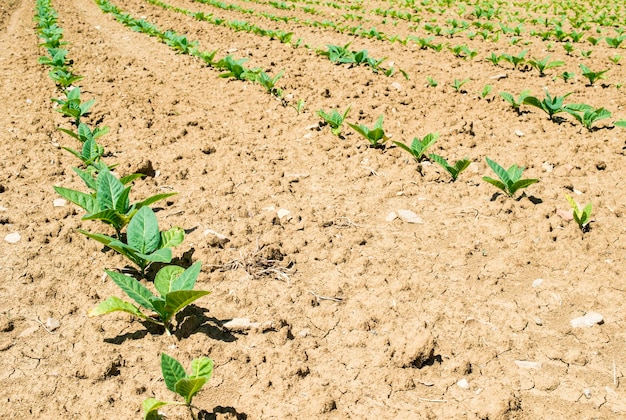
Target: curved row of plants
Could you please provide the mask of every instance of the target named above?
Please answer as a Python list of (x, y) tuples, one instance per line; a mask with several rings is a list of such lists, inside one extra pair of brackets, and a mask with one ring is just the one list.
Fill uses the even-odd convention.
[[(176, 193), (157, 194), (138, 202), (131, 203), (130, 196), (133, 183), (145, 175), (132, 174), (121, 177), (113, 172), (117, 165), (104, 162), (105, 149), (97, 140), (108, 133), (108, 127), (100, 126), (90, 127), (84, 121), (96, 99), (84, 101), (76, 83), (84, 78), (75, 73), (68, 57), (67, 42), (63, 41), (63, 30), (58, 24), (58, 17), (49, 0), (37, 0), (34, 20), (37, 24), (37, 32), (43, 42), (39, 45), (47, 50), (47, 55), (41, 56), (38, 61), (50, 68), (48, 75), (56, 84), (60, 97), (51, 99), (58, 105), (57, 110), (70, 119), (71, 128), (58, 128), (79, 142), (80, 148), (63, 147), (80, 160), (80, 166), (71, 168), (85, 184), (87, 192), (55, 186), (55, 191), (64, 198), (82, 208), (87, 213), (82, 220), (98, 220), (112, 227), (116, 232), (114, 236), (78, 229), (80, 233), (101, 243), (124, 256), (138, 268), (127, 275), (116, 271), (104, 270), (107, 275), (137, 306), (112, 295), (88, 312), (90, 317), (118, 311), (127, 312), (140, 319), (160, 326), (170, 336), (174, 316), (185, 307), (211, 292), (193, 289), (201, 270), (201, 265), (199, 261), (187, 268), (172, 264), (172, 248), (183, 243), (185, 231), (177, 226), (163, 232), (159, 229), (157, 217), (150, 205), (171, 196)], [(191, 374), (187, 373), (179, 361), (162, 352), (161, 357), (162, 374), (168, 389), (184, 398), (184, 403), (163, 401), (148, 397), (142, 404), (145, 414), (145, 419), (154, 420), (162, 418), (159, 409), (166, 405), (186, 405), (192, 418), (198, 418), (193, 410), (192, 399), (211, 377), (213, 370), (213, 361), (206, 357), (195, 358), (191, 364)], [(152, 279), (157, 295), (139, 281), (147, 276), (147, 268), (154, 263), (164, 264)], [(143, 312), (140, 308), (155, 313), (154, 317)]]

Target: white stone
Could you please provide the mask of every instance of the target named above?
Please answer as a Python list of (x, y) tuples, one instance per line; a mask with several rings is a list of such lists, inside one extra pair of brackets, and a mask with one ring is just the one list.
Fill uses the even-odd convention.
[(542, 365), (538, 362), (529, 361), (515, 360), (515, 364), (520, 368), (527, 369), (541, 369)]
[(544, 162), (542, 165), (543, 170), (548, 173), (553, 171), (554, 167), (551, 163), (547, 162)]
[(392, 87), (395, 89), (399, 91), (402, 90), (402, 87), (400, 83), (396, 82), (395, 82), (391, 84), (391, 88)]
[(16, 243), (20, 241), (21, 237), (21, 236), (18, 232), (14, 232), (14, 233), (7, 234), (4, 239), (5, 239), (6, 242), (12, 243)]
[(536, 288), (542, 285), (544, 281), (542, 278), (538, 278), (533, 281), (532, 286), (534, 288)]
[(49, 331), (53, 331), (59, 328), (60, 326), (60, 321), (54, 318), (48, 318), (46, 322), (46, 326)]
[(391, 212), (386, 216), (385, 221), (389, 222), (393, 222), (398, 216), (395, 212)]
[(519, 137), (521, 137), (525, 135), (525, 133), (520, 130), (515, 130), (515, 134)]
[(286, 209), (282, 208), (277, 211), (277, 216), (281, 219), (289, 215), (290, 213), (290, 211)]
[(68, 201), (62, 198), (58, 198), (53, 201), (53, 206), (56, 207), (62, 207), (66, 205)]
[(469, 389), (470, 387), (468, 381), (464, 378), (457, 382), (457, 386), (458, 386), (463, 389)]
[(577, 328), (590, 327), (596, 324), (599, 324), (603, 322), (603, 316), (596, 312), (591, 311), (583, 316), (572, 319), (570, 323), (573, 328)]
[(0, 206), (0, 211), (7, 211), (8, 209), (6, 207)]
[(404, 221), (408, 223), (412, 223), (419, 224), (423, 223), (423, 219), (417, 215), (417, 214), (412, 211), (408, 210), (398, 210), (397, 213), (398, 217), (399, 217)]

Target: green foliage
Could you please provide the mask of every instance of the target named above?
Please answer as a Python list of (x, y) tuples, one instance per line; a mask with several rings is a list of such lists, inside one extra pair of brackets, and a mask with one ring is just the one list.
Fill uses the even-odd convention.
[(409, 153), (414, 158), (416, 162), (420, 162), (423, 158), (425, 153), (439, 138), (439, 133), (435, 132), (436, 133), (429, 133), (422, 139), (415, 137), (412, 142), (410, 146), (401, 142), (392, 142), (397, 146)]
[(605, 73), (606, 73), (610, 70), (609, 69), (596, 72), (591, 70), (586, 66), (583, 64), (579, 65), (582, 71), (582, 75), (589, 80), (589, 85), (591, 86), (598, 80), (604, 79), (606, 78)]
[(97, 177), (93, 178), (86, 176), (81, 178), (93, 192), (88, 194), (79, 191), (56, 186), (54, 188), (59, 195), (84, 209), (88, 214), (83, 216), (82, 220), (100, 220), (114, 228), (119, 239), (121, 231), (131, 220), (137, 211), (144, 207), (176, 194), (177, 193), (167, 193), (157, 194), (137, 203), (130, 204), (129, 196), (131, 187), (124, 185), (137, 177), (133, 175), (118, 180), (105, 166), (100, 166)]
[(167, 405), (183, 405), (187, 406), (193, 419), (197, 418), (192, 409), (192, 399), (211, 378), (213, 373), (214, 365), (213, 360), (203, 357), (192, 360), (190, 375), (186, 372), (180, 362), (165, 353), (161, 353), (161, 368), (164, 381), (168, 389), (178, 395), (184, 398), (185, 402), (184, 404), (176, 402), (162, 401), (153, 398), (149, 398), (143, 401), (142, 406), (144, 413), (144, 420), (159, 420), (163, 417), (159, 414), (158, 410)]
[(449, 173), (452, 178), (453, 182), (457, 180), (459, 174), (467, 168), (471, 163), (471, 161), (465, 158), (456, 161), (454, 165), (450, 165), (446, 159), (436, 154), (430, 154), (429, 157), (430, 160), (438, 164)]
[(154, 281), (154, 285), (159, 295), (155, 295), (145, 286), (133, 278), (116, 272), (106, 270), (106, 274), (134, 301), (140, 306), (157, 314), (157, 319), (143, 313), (138, 307), (115, 296), (111, 296), (89, 311), (88, 316), (92, 317), (118, 311), (127, 312), (141, 319), (163, 326), (168, 334), (171, 334), (171, 322), (174, 316), (182, 309), (203, 296), (210, 294), (210, 291), (198, 291), (193, 289), (201, 269), (201, 263), (197, 262), (186, 270), (179, 266), (169, 265), (162, 268), (157, 274)]
[(585, 104), (569, 104), (564, 107), (565, 111), (573, 116), (586, 128), (591, 131), (594, 123), (603, 119), (611, 118), (612, 113), (604, 108), (603, 107), (596, 109), (592, 106)]
[(436, 87), (438, 86), (438, 82), (430, 76), (428, 76), (426, 77), (427, 81), (429, 87)]
[(503, 54), (502, 56), (502, 60), (506, 61), (512, 64), (514, 69), (517, 69), (519, 65), (523, 64), (525, 61), (525, 55), (527, 54), (528, 50), (524, 50), (517, 55)]
[(484, 176), (483, 180), (495, 186), (499, 189), (506, 193), (508, 197), (513, 197), (518, 190), (529, 186), (540, 181), (537, 179), (521, 179), (524, 167), (519, 167), (514, 164), (507, 170), (494, 161), (487, 157), (486, 160), (488, 164), (498, 177), (499, 180)]
[(383, 127), (383, 114), (377, 120), (373, 128), (369, 128), (363, 125), (357, 125), (348, 123), (348, 125), (370, 142), (371, 147), (376, 148), (384, 148), (384, 143), (389, 139), (385, 134)]
[(302, 112), (306, 104), (304, 100), (299, 98), (295, 105), (291, 104), (290, 106), (295, 109), (298, 115)]
[(481, 92), (481, 98), (483, 98), (483, 99), (491, 93), (493, 86), (488, 84), (484, 86)]
[(324, 122), (330, 126), (332, 134), (340, 137), (341, 131), (341, 127), (351, 108), (349, 105), (342, 115), (337, 110), (333, 109), (331, 113), (327, 113), (323, 110), (319, 110), (317, 113), (324, 121)]
[(90, 109), (95, 102), (95, 98), (85, 102), (82, 102), (80, 95), (80, 88), (78, 87), (65, 90), (65, 98), (53, 98), (52, 101), (60, 105), (57, 111), (66, 116), (73, 118), (76, 126), (79, 126), (81, 122), (81, 118), (88, 114)]
[(470, 79), (468, 78), (461, 80), (455, 78), (451, 86), (452, 86), (455, 91), (456, 92), (461, 93), (462, 91), (461, 89), (463, 85), (470, 81)]
[(573, 211), (573, 217), (576, 222), (583, 233), (589, 229), (589, 224), (591, 221), (592, 206), (592, 202), (590, 202), (582, 209), (577, 202), (570, 196), (566, 194), (566, 198), (571, 207)]
[(528, 96), (524, 98), (523, 103), (529, 105), (536, 107), (542, 110), (547, 113), (550, 120), (553, 120), (555, 115), (562, 112), (565, 112), (566, 110), (564, 106), (564, 100), (567, 96), (571, 95), (571, 92), (566, 94), (563, 96), (558, 96), (552, 97), (548, 91), (546, 90), (544, 99), (540, 101), (539, 99), (533, 96)]
[(259, 84), (265, 88), (267, 92), (277, 97), (282, 97), (282, 90), (275, 87), (276, 82), (284, 75), (284, 69), (275, 76), (273, 78), (264, 72), (262, 71), (257, 74), (257, 78), (256, 80)]
[(82, 80), (83, 76), (76, 75), (70, 70), (64, 67), (57, 67), (52, 70), (49, 73), (50, 78), (61, 88), (65, 89), (71, 86), (78, 81)]
[(613, 37), (606, 37), (605, 40), (608, 45), (612, 48), (620, 48), (620, 46), (626, 39), (626, 35), (619, 35), (621, 36)]
[(152, 262), (170, 263), (172, 259), (172, 253), (171, 248), (176, 246), (183, 242), (185, 234), (182, 228), (174, 227), (166, 231), (159, 231), (158, 222), (154, 212), (149, 206), (143, 206), (129, 222), (126, 235), (127, 243), (103, 234), (92, 233), (79, 229), (82, 234), (101, 243), (123, 255), (140, 268), (141, 277), (145, 276), (145, 271)]
[(528, 60), (528, 63), (531, 67), (536, 68), (539, 72), (541, 77), (545, 76), (545, 70), (556, 67), (562, 66), (566, 63), (563, 61), (549, 61), (550, 55), (541, 60), (535, 59)]
[(242, 65), (249, 59), (245, 58), (237, 60), (230, 55), (228, 55), (215, 64), (215, 67), (225, 70), (219, 77), (224, 78), (232, 77), (238, 80), (246, 80), (253, 81), (257, 79), (257, 76), (261, 69), (247, 69)]

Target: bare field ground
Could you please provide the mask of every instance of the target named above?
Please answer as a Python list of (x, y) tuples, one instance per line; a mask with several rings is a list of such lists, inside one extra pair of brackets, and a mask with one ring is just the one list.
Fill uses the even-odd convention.
[[(126, 12), (199, 41), (200, 49), (241, 58), (271, 74), (286, 70), (278, 84), (290, 105), (301, 99), (307, 103), (301, 113), (268, 94), (257, 84), (218, 77), (219, 73), (153, 39), (122, 26), (90, 0), (53, 1), (84, 96), (97, 99), (88, 121), (111, 127), (101, 141), (121, 175), (140, 171), (152, 174), (132, 187), (135, 199), (170, 190), (179, 194), (157, 205), (161, 227), (180, 226), (188, 232), (184, 243), (174, 251), (180, 265), (203, 261), (198, 288), (213, 291), (180, 314), (174, 337), (124, 314), (87, 318), (87, 311), (109, 296), (123, 294), (103, 271), (125, 268), (126, 260), (77, 232), (76, 228), (112, 233), (100, 223), (81, 220), (82, 210), (70, 204), (55, 208), (53, 185), (82, 188), (72, 169), (77, 160), (61, 148), (76, 141), (56, 129), (70, 126), (49, 100), (60, 95), (38, 58), (42, 53), (33, 21), (34, 0), (13, 0), (0, 4), (1, 139), (4, 150), (0, 165), (0, 418), (142, 419), (141, 402), (148, 397), (173, 400), (161, 377), (159, 358), (164, 351), (188, 366), (191, 359), (206, 355), (215, 361), (214, 377), (193, 401), (205, 419), (407, 418), (529, 419), (548, 418), (621, 418), (626, 416), (626, 281), (626, 195), (624, 191), (626, 131), (611, 122), (626, 119), (625, 65), (608, 60), (622, 50), (576, 42), (574, 54), (566, 55), (562, 45), (525, 34), (528, 45), (511, 45), (509, 35), (495, 41), (439, 36), (435, 41), (466, 45), (479, 53), (474, 60), (455, 57), (452, 53), (354, 36), (293, 21), (272, 22), (259, 11), (317, 20), (340, 19), (343, 12), (322, 4), (316, 17), (300, 9), (280, 11), (263, 2), (232, 2), (257, 13), (244, 15), (185, 0), (171, 0), (169, 5), (292, 32), (303, 41), (299, 47), (209, 23), (139, 0), (114, 3)], [(454, 181), (438, 166), (425, 161), (418, 165), (399, 147), (373, 148), (347, 125), (340, 139), (321, 126), (317, 111), (350, 107), (347, 121), (371, 126), (381, 114), (392, 140), (408, 142), (432, 132), (441, 134), (431, 151), (452, 160), (468, 157), (474, 163)], [(588, 131), (567, 114), (555, 122), (538, 109), (525, 106), (518, 115), (497, 93), (527, 90), (542, 98), (544, 88), (573, 102), (608, 108), (614, 115)], [(411, 76), (374, 74), (368, 67), (337, 66), (314, 51), (328, 44), (346, 45), (386, 58)], [(484, 159), (526, 166), (525, 177), (541, 179), (516, 198), (507, 198), (481, 179), (492, 174)], [(485, 61), (490, 52), (517, 54), (527, 48), (529, 57), (564, 60), (566, 64), (541, 78), (536, 70)], [(567, 193), (581, 203), (594, 202), (591, 230), (584, 234), (567, 218)], [(415, 32), (408, 23), (361, 11), (364, 30), (372, 27), (404, 37)], [(581, 63), (593, 69), (610, 69), (606, 79), (588, 87), (577, 66)], [(573, 329), (569, 321), (593, 311), (603, 315), (602, 324)], [(245, 331), (228, 330), (223, 323), (244, 317), (261, 326)], [(418, 224), (388, 216), (401, 210), (415, 212)], [(184, 408), (164, 408), (170, 419), (189, 418)], [(554, 77), (566, 70), (578, 73), (572, 81)], [(366, 2), (366, 10), (388, 6), (386, 2)], [(16, 232), (22, 236), (15, 244), (1, 239)], [(452, 82), (471, 79), (456, 93)], [(427, 75), (440, 83), (435, 87), (427, 86)], [(494, 89), (483, 97), (480, 92), (489, 83)], [(219, 240), (209, 230), (228, 237)], [(594, 50), (586, 59), (581, 50)]]

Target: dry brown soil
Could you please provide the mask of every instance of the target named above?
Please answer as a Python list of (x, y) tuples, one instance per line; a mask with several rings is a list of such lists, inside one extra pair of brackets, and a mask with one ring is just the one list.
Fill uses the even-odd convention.
[[(567, 65), (540, 78), (536, 70), (520, 71), (503, 62), (498, 68), (483, 59), (492, 51), (514, 53), (529, 48), (529, 56), (544, 58), (548, 44), (528, 35), (529, 46), (512, 46), (506, 36), (497, 42), (439, 37), (441, 42), (466, 43), (480, 53), (475, 60), (462, 60), (449, 53), (361, 38), (298, 24), (280, 24), (255, 16), (238, 17), (272, 29), (291, 29), (313, 47), (351, 42), (354, 49), (367, 49), (374, 58), (387, 57), (411, 76), (409, 82), (398, 73), (389, 78), (363, 67), (336, 66), (309, 49), (201, 22), (139, 0), (116, 2), (125, 11), (198, 40), (202, 49), (251, 59), (246, 65), (285, 74), (278, 84), (289, 101), (307, 101), (300, 115), (252, 83), (219, 78), (219, 73), (143, 34), (130, 31), (88, 0), (54, 1), (84, 97), (97, 99), (88, 123), (110, 126), (112, 132), (101, 139), (119, 174), (153, 168), (155, 172), (132, 188), (134, 200), (168, 190), (179, 194), (157, 206), (161, 227), (180, 226), (188, 232), (185, 242), (174, 251), (179, 264), (203, 261), (198, 288), (213, 291), (180, 314), (173, 338), (124, 314), (87, 318), (87, 311), (109, 295), (124, 296), (103, 271), (125, 268), (127, 261), (78, 233), (77, 228), (112, 234), (104, 224), (81, 220), (82, 210), (72, 205), (53, 207), (53, 185), (83, 188), (71, 168), (78, 161), (59, 147), (77, 145), (56, 127), (71, 127), (49, 100), (60, 95), (38, 58), (45, 53), (38, 45), (32, 0), (2, 1), (0, 8), (1, 139), (0, 189), (0, 419), (141, 419), (141, 403), (145, 398), (174, 399), (161, 378), (159, 356), (164, 351), (188, 365), (195, 356), (215, 359), (214, 377), (193, 401), (205, 418), (372, 418), (467, 418), (471, 419), (616, 418), (626, 417), (626, 316), (625, 129), (612, 127), (612, 121), (626, 119), (623, 66), (607, 60), (617, 52), (599, 42), (588, 59), (580, 56), (581, 43), (570, 57), (555, 43), (551, 58), (567, 60)], [(401, 148), (371, 149), (363, 138), (346, 126), (342, 140), (320, 125), (316, 110), (351, 106), (348, 121), (371, 126), (380, 114), (391, 139), (405, 141), (437, 131), (441, 138), (431, 150), (452, 160), (467, 157), (475, 162), (453, 183), (439, 167), (424, 161), (419, 167)], [(542, 87), (555, 94), (573, 93), (567, 100), (607, 107), (614, 115), (589, 132), (569, 116), (552, 123), (542, 111), (528, 107), (519, 116), (498, 95), (502, 90), (516, 94), (527, 88), (542, 98)], [(515, 163), (527, 167), (525, 175), (541, 181), (510, 200), (480, 178), (491, 174), (484, 160), (487, 156), (507, 166)], [(564, 194), (571, 194), (581, 203), (594, 202), (591, 230), (585, 234), (558, 213), (569, 209)], [(594, 69), (611, 68), (608, 79), (588, 87), (577, 66), (581, 62)], [(174, 5), (232, 19), (239, 15), (184, 0), (171, 0)], [(569, 321), (592, 311), (602, 314), (603, 324), (573, 329)], [(245, 332), (223, 327), (232, 318), (246, 318), (261, 325)], [(407, 35), (408, 25), (383, 26), (381, 18), (368, 13), (369, 25)], [(422, 223), (387, 219), (390, 212), (413, 210)], [(163, 408), (170, 419), (189, 418), (183, 407)], [(565, 70), (577, 71), (577, 79), (567, 82), (553, 76)], [(472, 78), (458, 94), (450, 86), (454, 79)], [(266, 5), (239, 2), (244, 7), (281, 12)], [(22, 238), (15, 244), (2, 239), (16, 231)], [(494, 87), (484, 100), (479, 94), (486, 83)], [(342, 13), (320, 6), (327, 19)], [(426, 75), (440, 82), (437, 88), (427, 87)], [(228, 242), (217, 240), (208, 229), (227, 236)], [(311, 19), (300, 10), (289, 14)]]

